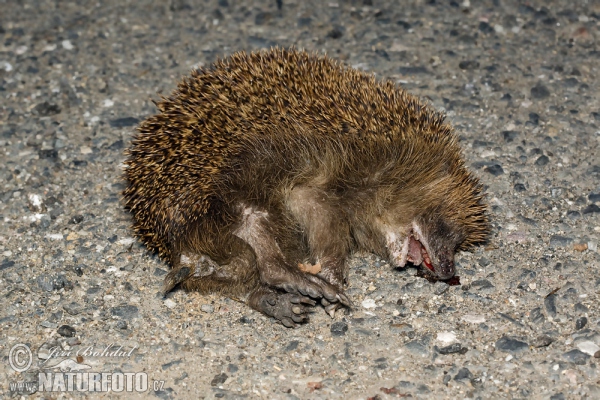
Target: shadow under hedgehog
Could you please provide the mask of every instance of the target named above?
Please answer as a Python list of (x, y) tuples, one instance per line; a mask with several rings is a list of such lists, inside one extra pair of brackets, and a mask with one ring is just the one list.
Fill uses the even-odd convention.
[(466, 170), (455, 134), (442, 115), (389, 81), (376, 81), (373, 76), (342, 65), (328, 58), (293, 49), (273, 49), (254, 53), (239, 52), (183, 79), (174, 92), (156, 103), (160, 112), (142, 122), (126, 154), (124, 199), (133, 216), (133, 230), (142, 241), (170, 263), (172, 269), (165, 278), (165, 294), (179, 284), (183, 289), (216, 292), (239, 299), (290, 328), (306, 321), (309, 309), (319, 300), (331, 316), (340, 305), (351, 305), (343, 290), (348, 278), (347, 260), (354, 251), (373, 252), (399, 268), (408, 262), (422, 266), (437, 279), (450, 279), (454, 274), (454, 253), (484, 240), (489, 229), (480, 183)]

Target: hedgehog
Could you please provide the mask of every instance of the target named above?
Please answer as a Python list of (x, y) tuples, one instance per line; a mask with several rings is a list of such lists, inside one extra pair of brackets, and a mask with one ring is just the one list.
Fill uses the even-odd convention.
[(348, 259), (356, 252), (370, 252), (386, 260), (394, 267), (419, 266), (435, 279), (447, 280), (455, 274), (454, 254), (485, 241), (489, 230), (486, 204), (481, 183), (465, 166), (456, 134), (440, 112), (390, 81), (350, 68), (328, 57), (294, 49), (275, 48), (256, 52), (237, 52), (205, 68), (193, 69), (171, 95), (155, 102), (159, 112), (141, 122), (126, 152), (124, 203), (132, 215), (134, 234), (171, 266), (163, 285), (165, 295), (176, 287), (232, 297), (292, 328), (306, 322), (313, 307), (320, 303), (332, 317), (338, 308), (352, 305), (344, 290), (348, 282)]

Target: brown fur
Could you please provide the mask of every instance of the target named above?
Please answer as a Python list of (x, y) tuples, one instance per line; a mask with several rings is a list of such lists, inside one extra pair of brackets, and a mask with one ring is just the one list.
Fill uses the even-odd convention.
[[(160, 112), (142, 122), (127, 154), (125, 201), (134, 218), (134, 231), (142, 241), (169, 261), (173, 268), (166, 281), (166, 291), (178, 283), (187, 288), (242, 296), (254, 307), (281, 320), (287, 326), (300, 321), (286, 314), (298, 304), (310, 304), (306, 297), (324, 298), (323, 304), (348, 303), (341, 289), (347, 276), (345, 259), (355, 250), (372, 251), (400, 266), (407, 260), (401, 253), (408, 248), (408, 260), (420, 264), (419, 245), (407, 247), (406, 243), (420, 243), (431, 259), (435, 274), (445, 279), (454, 273), (453, 253), (482, 241), (487, 236), (488, 226), (479, 182), (465, 168), (455, 134), (441, 114), (388, 81), (378, 82), (373, 76), (343, 66), (330, 59), (295, 50), (274, 49), (250, 54), (239, 52), (205, 70), (196, 70), (181, 82), (173, 94), (157, 103)], [(322, 263), (323, 269), (318, 277), (303, 273), (296, 267), (299, 262)], [(266, 299), (293, 305), (272, 311)]]

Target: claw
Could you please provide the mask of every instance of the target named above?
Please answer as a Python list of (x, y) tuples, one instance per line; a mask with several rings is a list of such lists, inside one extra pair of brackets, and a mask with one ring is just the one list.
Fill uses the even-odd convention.
[(307, 297), (303, 296), (295, 296), (290, 298), (290, 302), (294, 304), (304, 304), (312, 306), (315, 306), (316, 304), (317, 303), (313, 300)]
[(332, 303), (325, 307), (325, 310), (329, 316), (333, 319), (335, 315), (335, 311), (336, 311), (339, 305), (339, 303)]
[(344, 305), (348, 307), (352, 307), (352, 303), (348, 297), (343, 293), (338, 293), (336, 296), (337, 299)]
[(291, 320), (287, 318), (283, 318), (282, 320), (281, 318), (281, 322), (285, 327), (290, 328), (295, 328), (297, 325)]

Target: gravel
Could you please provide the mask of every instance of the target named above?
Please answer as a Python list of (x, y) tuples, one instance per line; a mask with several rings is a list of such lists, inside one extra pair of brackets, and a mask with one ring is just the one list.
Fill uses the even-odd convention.
[[(600, 35), (600, 7), (597, 2), (551, 1), (409, 1), (357, 0), (349, 2), (208, 0), (204, 1), (61, 3), (28, 0), (4, 3), (0, 15), (0, 183), (0, 295), (4, 301), (0, 311), (1, 393), (11, 397), (9, 383), (37, 379), (38, 372), (85, 364), (94, 372), (144, 372), (160, 384), (147, 390), (160, 399), (184, 398), (382, 398), (600, 398), (599, 244), (600, 238)], [(414, 268), (395, 269), (373, 255), (361, 254), (351, 258), (348, 293), (355, 307), (337, 311), (333, 320), (318, 306), (307, 324), (291, 331), (231, 298), (176, 291), (164, 298), (160, 290), (168, 267), (131, 236), (130, 218), (120, 205), (121, 163), (137, 123), (156, 111), (153, 101), (170, 92), (182, 75), (238, 50), (254, 50), (274, 45), (297, 47), (319, 52), (397, 83), (444, 111), (457, 132), (469, 168), (482, 180), (489, 204), (492, 234), (487, 244), (456, 255), (460, 285), (433, 284), (418, 276)], [(30, 346), (34, 360), (28, 371), (16, 372), (7, 362), (10, 349), (19, 342)], [(123, 347), (124, 357), (104, 357), (100, 352), (108, 346)], [(63, 352), (91, 349), (82, 360)], [(48, 397), (48, 393), (34, 392), (30, 398)]]

